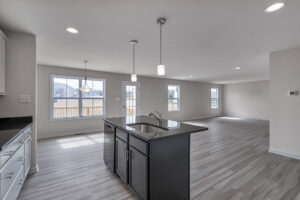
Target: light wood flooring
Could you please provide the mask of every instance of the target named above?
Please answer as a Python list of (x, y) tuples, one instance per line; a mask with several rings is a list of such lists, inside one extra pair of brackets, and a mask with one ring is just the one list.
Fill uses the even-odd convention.
[[(209, 126), (209, 131), (192, 134), (191, 141), (191, 199), (198, 200), (300, 200), (300, 161), (268, 153), (269, 142), (269, 123), (265, 121), (228, 118), (214, 118), (189, 122), (196, 125)], [(27, 179), (19, 197), (20, 200), (101, 200), (110, 200), (135, 199), (134, 195), (124, 186), (118, 178), (109, 171), (102, 160), (103, 146), (103, 134), (91, 134), (60, 138), (38, 141), (38, 162), (41, 170)]]

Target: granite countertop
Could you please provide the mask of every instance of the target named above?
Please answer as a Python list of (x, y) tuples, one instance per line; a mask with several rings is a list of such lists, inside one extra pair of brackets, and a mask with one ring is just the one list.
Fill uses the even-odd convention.
[(181, 134), (189, 134), (202, 131), (208, 130), (208, 128), (206, 127), (196, 126), (183, 123), (175, 121), (162, 119), (162, 123), (160, 126), (161, 127), (167, 130), (162, 130), (158, 132), (148, 133), (144, 133), (137, 130), (129, 126), (129, 125), (134, 124), (138, 124), (143, 123), (152, 125), (157, 126), (159, 126), (158, 122), (155, 118), (147, 116), (141, 115), (142, 116), (124, 117), (119, 117), (107, 118), (103, 119), (104, 121), (109, 123), (129, 133), (138, 137), (143, 140), (149, 141), (163, 138), (173, 136), (177, 136)]
[(32, 117), (13, 117), (11, 118), (0, 118), (0, 151), (22, 132), (25, 129), (32, 124)]

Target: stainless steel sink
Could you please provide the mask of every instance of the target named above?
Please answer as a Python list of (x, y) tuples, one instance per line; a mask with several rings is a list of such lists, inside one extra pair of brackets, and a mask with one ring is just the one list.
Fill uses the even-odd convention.
[(132, 125), (127, 125), (143, 133), (157, 133), (168, 130), (168, 129), (160, 127), (158, 127), (148, 124), (130, 124)]

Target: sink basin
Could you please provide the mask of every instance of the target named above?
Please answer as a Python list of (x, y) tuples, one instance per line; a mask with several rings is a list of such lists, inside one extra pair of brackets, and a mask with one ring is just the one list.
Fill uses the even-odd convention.
[(148, 124), (130, 124), (132, 125), (127, 125), (143, 133), (157, 133), (168, 130), (168, 129), (160, 127), (158, 127)]

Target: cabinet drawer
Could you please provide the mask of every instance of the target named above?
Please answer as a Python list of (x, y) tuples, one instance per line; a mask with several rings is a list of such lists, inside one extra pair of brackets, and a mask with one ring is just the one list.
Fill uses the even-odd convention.
[(26, 138), (30, 136), (31, 136), (32, 131), (31, 130), (31, 126), (28, 127), (28, 128), (24, 130), (24, 138)]
[(131, 135), (129, 137), (129, 144), (138, 150), (147, 155), (148, 155), (148, 143), (145, 142)]
[[(11, 185), (15, 179), (18, 173), (22, 167), (24, 163), (24, 145), (22, 145), (13, 155), (11, 158), (1, 170), (0, 172), (1, 180), (1, 197), (2, 199), (8, 189)], [(21, 173), (24, 174), (24, 173), (25, 172)]]
[(4, 165), (12, 156), (15, 152), (23, 143), (25, 138), (24, 137), (24, 132), (22, 132), (19, 136), (12, 141), (6, 148), (1, 151), (0, 155), (0, 170)]
[(117, 128), (116, 131), (116, 136), (123, 140), (124, 141), (128, 143), (128, 133), (125, 132)]
[(14, 182), (11, 186), (3, 200), (16, 200), (19, 194), (19, 192), (20, 192), (24, 182), (24, 170), (22, 167), (19, 171), (19, 172)]

